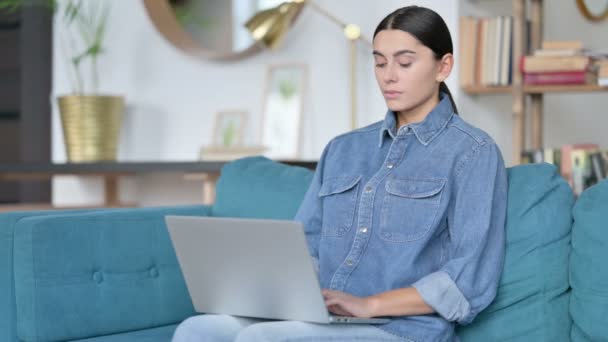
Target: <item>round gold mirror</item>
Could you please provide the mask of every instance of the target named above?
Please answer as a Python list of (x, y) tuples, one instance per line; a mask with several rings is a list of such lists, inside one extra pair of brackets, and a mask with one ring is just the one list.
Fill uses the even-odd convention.
[(590, 20), (595, 21), (600, 21), (608, 18), (608, 0), (577, 0), (577, 6), (584, 16)]
[(148, 14), (157, 29), (172, 45), (193, 56), (209, 59), (226, 61), (242, 59), (261, 50), (262, 46), (253, 39), (250, 32), (244, 26), (245, 22), (259, 12), (277, 6), (286, 0), (143, 0)]

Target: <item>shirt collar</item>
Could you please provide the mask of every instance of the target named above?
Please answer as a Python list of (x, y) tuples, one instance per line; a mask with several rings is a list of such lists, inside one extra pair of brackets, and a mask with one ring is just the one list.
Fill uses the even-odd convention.
[(408, 131), (407, 126), (411, 129), (420, 143), (426, 146), (443, 130), (451, 118), (454, 112), (449, 96), (444, 93), (440, 93), (440, 101), (431, 112), (427, 115), (423, 121), (406, 125), (397, 130), (397, 120), (396, 115), (393, 111), (388, 110), (381, 128), (379, 138), (379, 148), (383, 144), (385, 133), (388, 133), (390, 137), (394, 139), (399, 135), (405, 134), (402, 131)]

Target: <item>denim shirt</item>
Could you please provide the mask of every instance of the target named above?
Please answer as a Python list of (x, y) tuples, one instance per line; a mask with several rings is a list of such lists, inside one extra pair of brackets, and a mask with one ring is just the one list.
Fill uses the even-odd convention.
[(441, 100), (422, 122), (405, 125), (398, 129), (395, 113), (388, 111), (384, 120), (334, 138), (324, 149), (312, 182), (294, 219), (303, 223), (311, 256), (318, 262), (320, 287), (346, 292), (358, 296), (368, 296), (399, 288), (414, 287), (425, 301), (437, 313), (429, 315), (392, 317), (391, 323), (377, 327), (410, 341), (452, 341), (456, 339), (454, 331), (456, 323), (467, 324), (494, 299), (503, 265), (505, 249), (505, 227), (507, 196), (507, 176), (500, 150), (489, 135), (455, 115), (448, 95), (440, 94)]

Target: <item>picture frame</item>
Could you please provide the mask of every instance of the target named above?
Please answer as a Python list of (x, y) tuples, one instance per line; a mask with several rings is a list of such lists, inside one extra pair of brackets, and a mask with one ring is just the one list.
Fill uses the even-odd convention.
[(218, 147), (225, 149), (238, 148), (243, 146), (245, 129), (247, 122), (247, 111), (221, 111), (216, 113), (211, 146)]
[(276, 64), (268, 66), (266, 80), (266, 88), (263, 96), (261, 138), (261, 143), (266, 149), (265, 155), (270, 158), (284, 160), (296, 159), (300, 156), (303, 112), (303, 106), (308, 79), (308, 67), (304, 64)]

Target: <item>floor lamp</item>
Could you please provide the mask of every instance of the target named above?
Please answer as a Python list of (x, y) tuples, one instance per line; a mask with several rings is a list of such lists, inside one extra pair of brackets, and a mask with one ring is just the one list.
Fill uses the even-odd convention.
[(342, 28), (345, 36), (350, 42), (350, 74), (351, 120), (351, 129), (357, 128), (357, 107), (356, 64), (357, 59), (356, 52), (356, 42), (359, 40), (371, 46), (372, 44), (371, 40), (361, 35), (361, 31), (359, 26), (352, 24), (345, 23), (320, 7), (312, 1), (308, 0), (293, 0), (284, 2), (277, 6), (257, 13), (246, 22), (245, 26), (251, 33), (255, 40), (270, 48), (277, 48), (290, 27), (293, 21), (302, 8), (306, 5), (330, 20)]

